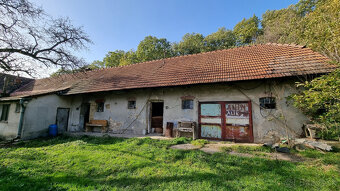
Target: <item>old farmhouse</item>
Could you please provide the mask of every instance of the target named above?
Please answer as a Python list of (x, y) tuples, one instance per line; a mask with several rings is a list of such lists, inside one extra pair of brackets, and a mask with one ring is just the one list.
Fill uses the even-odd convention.
[[(162, 59), (125, 66), (64, 75), (32, 81), (13, 92), (8, 96), (0, 99), (1, 106), (0, 137), (8, 139), (19, 137), (25, 139), (47, 135), (49, 124), (58, 124), (59, 132), (80, 132), (85, 131), (85, 124), (92, 120), (106, 120), (108, 128), (104, 131), (109, 133), (140, 134), (154, 133), (159, 126), (165, 130), (167, 122), (173, 122), (175, 130), (180, 122), (189, 121), (197, 123), (198, 138), (247, 142), (264, 142), (287, 136), (292, 137), (299, 137), (302, 133), (302, 127), (308, 120), (305, 116), (291, 105), (287, 97), (298, 90), (294, 84), (298, 81), (309, 80), (314, 77), (333, 71), (336, 66), (329, 64), (329, 59), (311, 49), (296, 45), (262, 44), (177, 57)], [(94, 132), (102, 129), (94, 128)]]

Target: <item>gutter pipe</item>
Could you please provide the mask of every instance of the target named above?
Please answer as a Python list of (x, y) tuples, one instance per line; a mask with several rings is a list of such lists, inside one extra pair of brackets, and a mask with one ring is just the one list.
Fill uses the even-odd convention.
[(21, 98), (19, 103), (21, 107), (20, 119), (18, 127), (18, 131), (16, 139), (22, 138), (21, 137), (21, 136), (23, 128), (24, 115), (26, 107), (27, 107), (28, 101), (30, 99)]

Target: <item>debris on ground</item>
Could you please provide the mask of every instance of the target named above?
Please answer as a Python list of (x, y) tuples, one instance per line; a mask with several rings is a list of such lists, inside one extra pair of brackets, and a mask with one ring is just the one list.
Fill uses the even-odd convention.
[(309, 148), (322, 150), (323, 151), (331, 151), (332, 149), (333, 148), (329, 145), (328, 144), (316, 141), (317, 140), (310, 139), (300, 138), (302, 139), (297, 139), (293, 140), (293, 144), (294, 146), (299, 145), (298, 147), (302, 147), (300, 146), (302, 145)]
[(285, 153), (290, 153), (290, 149), (286, 147), (277, 147), (274, 149), (278, 152)]

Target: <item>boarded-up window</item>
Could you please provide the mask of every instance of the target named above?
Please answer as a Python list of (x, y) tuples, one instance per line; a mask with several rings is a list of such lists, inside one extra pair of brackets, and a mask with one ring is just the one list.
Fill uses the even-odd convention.
[(0, 120), (3, 121), (7, 121), (8, 119), (8, 115), (10, 107), (10, 104), (3, 104), (2, 107), (2, 111)]
[(182, 100), (182, 109), (193, 109), (193, 100), (189, 99), (185, 100)]
[(128, 101), (128, 109), (136, 109), (136, 101), (132, 100)]

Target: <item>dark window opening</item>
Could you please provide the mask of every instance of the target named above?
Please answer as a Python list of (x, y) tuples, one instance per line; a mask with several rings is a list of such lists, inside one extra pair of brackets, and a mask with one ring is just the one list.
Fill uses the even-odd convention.
[(182, 109), (193, 109), (193, 102), (194, 104), (193, 100), (182, 100)]
[(136, 101), (128, 101), (128, 109), (136, 109)]
[(163, 116), (163, 109), (164, 105), (163, 102), (153, 102), (152, 105), (152, 117), (157, 116)]
[(261, 109), (275, 109), (276, 107), (276, 102), (275, 97), (263, 97), (259, 99)]
[(3, 121), (7, 121), (8, 120), (8, 116), (10, 107), (10, 104), (3, 104), (2, 107), (2, 111), (0, 120)]
[(16, 111), (16, 113), (20, 113), (21, 106), (20, 103), (16, 103), (15, 113)]
[(98, 102), (97, 105), (97, 112), (104, 112), (104, 102)]

